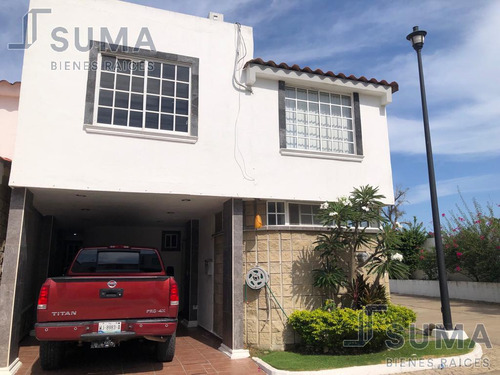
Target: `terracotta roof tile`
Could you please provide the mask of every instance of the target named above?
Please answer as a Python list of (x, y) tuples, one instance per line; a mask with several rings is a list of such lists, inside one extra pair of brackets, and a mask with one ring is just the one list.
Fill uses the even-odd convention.
[(8, 84), (12, 86), (16, 85), (20, 85), (21, 83), (22, 82), (18, 81), (12, 83), (6, 80), (0, 80), (0, 84)]
[(342, 73), (333, 73), (331, 70), (325, 73), (320, 69), (313, 70), (308, 66), (301, 68), (299, 65), (295, 64), (290, 67), (288, 64), (284, 63), (276, 64), (273, 60), (265, 61), (260, 58), (256, 58), (246, 62), (245, 67), (251, 64), (258, 65), (266, 66), (275, 68), (279, 68), (287, 70), (297, 71), (336, 78), (345, 79), (349, 80), (375, 84), (386, 86), (390, 86), (393, 94), (399, 90), (399, 84), (394, 81), (389, 83), (385, 80), (380, 81), (374, 78), (368, 79), (364, 76), (358, 77), (351, 75), (347, 76)]

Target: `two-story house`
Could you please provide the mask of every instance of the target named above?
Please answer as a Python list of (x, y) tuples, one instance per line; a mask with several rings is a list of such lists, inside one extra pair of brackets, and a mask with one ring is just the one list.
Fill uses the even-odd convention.
[[(37, 38), (25, 52), (19, 110), (19, 124), (10, 180), (12, 192), (3, 275), (0, 293), (0, 368), (13, 369), (16, 365), (19, 338), (32, 328), (37, 290), (46, 276), (61, 275), (77, 249), (82, 246), (118, 244), (152, 246), (160, 249), (166, 265), (172, 267), (181, 289), (182, 316), (187, 326), (199, 326), (223, 339), (221, 349), (233, 358), (248, 356), (248, 345), (279, 349), (295, 339), (286, 329), (284, 315), (266, 289), (248, 290), (244, 288), (245, 273), (257, 264), (269, 273), (269, 286), (285, 311), (319, 306), (322, 295), (312, 288), (311, 272), (316, 263), (312, 247), (317, 234), (322, 230), (314, 216), (321, 202), (347, 194), (355, 187), (368, 184), (380, 187), (389, 204), (393, 199), (387, 123), (385, 109), (398, 85), (394, 83), (254, 59), (252, 27), (224, 22), (222, 15), (213, 13), (206, 19), (117, 1), (31, 0), (31, 11), (37, 14)], [(262, 227), (254, 228), (257, 214), (262, 220)]]

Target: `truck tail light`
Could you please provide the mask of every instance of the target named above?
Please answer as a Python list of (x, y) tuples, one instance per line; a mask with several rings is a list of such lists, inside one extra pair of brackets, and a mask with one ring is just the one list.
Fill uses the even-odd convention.
[(173, 278), (170, 278), (170, 305), (173, 306), (179, 305), (179, 297), (178, 288), (177, 284)]
[(43, 285), (41, 288), (38, 301), (37, 309), (41, 310), (42, 309), (47, 309), (49, 292), (49, 286), (47, 285)]

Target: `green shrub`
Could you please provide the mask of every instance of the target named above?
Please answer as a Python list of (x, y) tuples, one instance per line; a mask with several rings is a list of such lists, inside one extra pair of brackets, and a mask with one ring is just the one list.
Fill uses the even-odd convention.
[[(337, 309), (332, 311), (325, 311), (321, 309), (310, 311), (295, 311), (290, 316), (288, 322), (291, 326), (301, 337), (303, 343), (308, 351), (318, 352), (343, 353), (364, 353), (382, 350), (385, 342), (388, 338), (388, 333), (399, 331), (417, 319), (413, 311), (402, 306), (388, 305), (387, 311), (374, 313), (369, 316), (365, 310), (355, 310), (348, 308)], [(374, 335), (362, 346), (346, 346), (343, 340), (357, 340), (361, 337), (369, 337), (370, 330)]]
[(368, 278), (364, 275), (360, 274), (350, 283), (346, 285), (346, 292), (342, 299), (342, 306), (349, 307), (358, 310), (368, 305), (383, 304), (387, 304), (387, 295), (385, 285), (379, 284), (373, 285), (368, 282)]
[(416, 217), (413, 217), (413, 223), (406, 223), (404, 227), (398, 232), (400, 242), (396, 248), (397, 251), (403, 255), (403, 263), (409, 267), (409, 272), (412, 273), (417, 270), (419, 266), (420, 252), (427, 238), (427, 232), (424, 227), (422, 222), (418, 222)]
[(409, 325), (416, 322), (416, 313), (411, 309), (404, 306), (399, 305), (389, 304), (385, 316), (392, 325), (397, 324), (404, 327), (406, 330), (409, 326)]

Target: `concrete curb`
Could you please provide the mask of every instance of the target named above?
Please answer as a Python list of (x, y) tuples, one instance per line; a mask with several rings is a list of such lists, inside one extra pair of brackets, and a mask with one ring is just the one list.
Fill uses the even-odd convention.
[(438, 358), (433, 358), (411, 361), (398, 362), (391, 364), (384, 364), (360, 366), (313, 371), (296, 371), (280, 370), (276, 369), (259, 358), (252, 357), (262, 371), (269, 375), (358, 375), (362, 374), (379, 375), (391, 374), (420, 371), (432, 369), (440, 369), (450, 367), (472, 367), (482, 357), (483, 353), (481, 346), (476, 343), (472, 352), (463, 355)]

